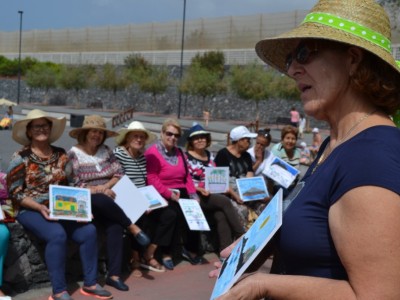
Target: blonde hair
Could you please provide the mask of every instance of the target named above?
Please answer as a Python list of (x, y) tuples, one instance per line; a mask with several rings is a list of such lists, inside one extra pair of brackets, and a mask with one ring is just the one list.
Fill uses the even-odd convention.
[(168, 118), (163, 122), (162, 129), (163, 134), (169, 126), (172, 126), (177, 129), (179, 134), (181, 135), (182, 134), (182, 130), (181, 126), (177, 120), (172, 118)]

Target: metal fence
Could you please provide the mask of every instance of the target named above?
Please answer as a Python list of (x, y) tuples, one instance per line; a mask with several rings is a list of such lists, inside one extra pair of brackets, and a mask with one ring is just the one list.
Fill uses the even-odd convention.
[[(51, 30), (42, 30), (22, 31), (22, 53), (62, 52), (95, 52), (154, 51), (179, 50), (181, 46), (182, 21), (175, 22), (132, 24), (121, 26), (113, 26), (73, 29)], [(295, 11), (286, 13), (272, 14), (261, 14), (253, 15), (191, 20), (185, 22), (185, 49), (241, 49), (252, 48), (257, 41), (266, 36), (273, 36), (288, 30), (298, 25), (305, 17), (307, 11)], [(0, 32), (0, 53), (17, 53), (19, 48), (19, 31), (13, 32)]]
[[(22, 36), (22, 58), (29, 56), (39, 60), (65, 64), (99, 64), (110, 63), (118, 65), (123, 63), (126, 56), (133, 53), (139, 53), (150, 63), (158, 65), (180, 65), (182, 22), (167, 22), (163, 23), (133, 24), (122, 26), (113, 26), (77, 29), (23, 31)], [(186, 22), (183, 64), (187, 65), (196, 54), (211, 50), (220, 50), (225, 54), (226, 64), (245, 64), (256, 61), (262, 63), (257, 57), (254, 50), (255, 43), (265, 37), (273, 36), (289, 30), (298, 25), (304, 18), (308, 11), (295, 11), (286, 13), (272, 14), (261, 14), (246, 16), (237, 16), (208, 19), (199, 19)], [(19, 32), (0, 32), (0, 53), (10, 59), (18, 58), (19, 52)], [(400, 44), (394, 44), (393, 49), (394, 57), (400, 61)]]

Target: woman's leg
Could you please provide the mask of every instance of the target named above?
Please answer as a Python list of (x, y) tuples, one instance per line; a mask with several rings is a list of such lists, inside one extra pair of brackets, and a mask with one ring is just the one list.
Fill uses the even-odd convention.
[(224, 249), (228, 246), (233, 242), (233, 237), (232, 232), (225, 215), (223, 211), (219, 210), (218, 210), (213, 213), (214, 218), (216, 222), (216, 229), (218, 236), (219, 245), (219, 249), (220, 251)]
[(7, 253), (8, 246), (10, 234), (8, 229), (6, 225), (2, 223), (0, 223), (0, 287), (2, 286), (3, 280), (3, 270), (4, 260)]
[(154, 233), (151, 238), (151, 243), (159, 246), (163, 248), (165, 252), (170, 253), (170, 248), (175, 230), (176, 224), (177, 214), (175, 210), (171, 209), (172, 208), (168, 206), (163, 208), (157, 209), (153, 211), (149, 214), (149, 226), (153, 228)]
[(65, 276), (65, 271), (67, 240), (67, 235), (63, 227), (59, 222), (46, 220), (39, 212), (33, 211), (25, 211), (17, 217), (18, 222), (26, 229), (32, 233), (41, 240), (45, 241), (46, 245), (45, 250), (45, 259), (53, 290), (53, 294), (58, 294), (66, 290), (67, 288)]
[(63, 225), (71, 239), (79, 245), (80, 256), (83, 269), (84, 279), (84, 286), (89, 287), (95, 285), (97, 281), (97, 267), (98, 259), (97, 238), (97, 234), (95, 226), (91, 223), (87, 224), (68, 221), (62, 221)]
[(104, 194), (98, 193), (96, 194), (92, 194), (91, 198), (92, 210), (94, 216), (100, 216), (104, 219), (107, 219), (113, 223), (117, 223), (124, 228), (126, 228), (135, 236), (141, 232), (141, 229), (136, 225), (132, 223), (130, 219), (129, 219), (121, 208), (117, 205), (113, 199)]
[(245, 233), (244, 227), (242, 225), (237, 211), (229, 198), (222, 194), (212, 194), (207, 198), (202, 198), (201, 205), (203, 209), (210, 211), (222, 211), (226, 217), (223, 219), (219, 216), (219, 220), (221, 223), (225, 219), (228, 223), (230, 227), (234, 237), (237, 238), (241, 236), (241, 235)]

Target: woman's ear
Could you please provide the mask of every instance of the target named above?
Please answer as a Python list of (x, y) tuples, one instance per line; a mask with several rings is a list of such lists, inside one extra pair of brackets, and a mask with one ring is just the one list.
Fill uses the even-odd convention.
[(349, 75), (351, 76), (354, 74), (358, 67), (364, 56), (364, 54), (363, 50), (357, 47), (350, 47), (347, 52), (349, 55)]

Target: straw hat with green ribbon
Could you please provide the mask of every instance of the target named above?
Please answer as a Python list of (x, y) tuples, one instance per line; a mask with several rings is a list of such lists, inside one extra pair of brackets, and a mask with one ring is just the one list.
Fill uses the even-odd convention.
[(320, 0), (313, 8), (303, 21), (300, 26), (288, 32), (273, 38), (267, 38), (261, 41), (256, 44), (256, 52), (261, 59), (281, 72), (286, 74), (285, 61), (287, 56), (293, 49), (295, 40), (308, 38), (329, 40), (336, 41), (360, 47), (373, 54), (392, 67), (396, 72), (400, 73), (400, 67), (393, 57), (391, 50), (391, 31), (390, 22), (386, 13), (382, 7), (373, 0)]

